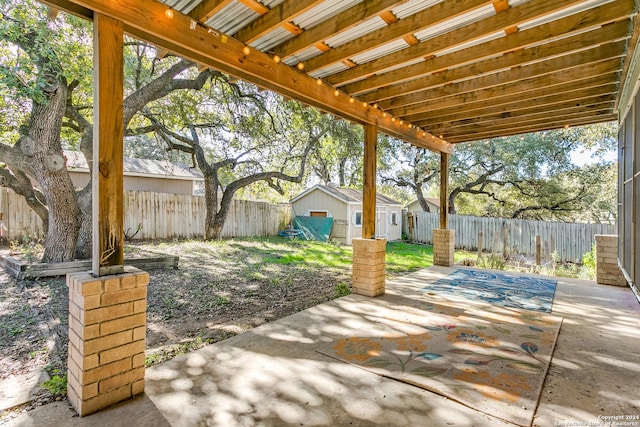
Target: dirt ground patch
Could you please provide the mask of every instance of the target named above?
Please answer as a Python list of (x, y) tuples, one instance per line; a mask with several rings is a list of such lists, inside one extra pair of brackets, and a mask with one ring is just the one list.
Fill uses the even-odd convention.
[[(256, 326), (291, 314), (334, 298), (350, 284), (351, 248), (308, 242), (273, 239), (246, 239), (215, 242), (184, 241), (178, 242), (137, 243), (126, 247), (127, 256), (145, 256), (162, 253), (180, 256), (179, 269), (150, 271), (147, 319), (147, 365), (159, 363), (176, 355), (234, 335)], [(0, 271), (0, 379), (39, 369), (46, 369), (50, 374), (66, 372), (68, 314), (68, 291), (64, 278), (17, 281)], [(54, 396), (44, 396), (41, 405)]]

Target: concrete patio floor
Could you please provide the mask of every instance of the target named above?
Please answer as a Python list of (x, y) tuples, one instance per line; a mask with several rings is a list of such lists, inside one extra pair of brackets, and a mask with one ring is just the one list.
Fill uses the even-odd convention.
[[(469, 408), (431, 392), (368, 372), (316, 352), (321, 346), (365, 326), (370, 326), (419, 298), (435, 298), (439, 303), (445, 300), (418, 292), (426, 283), (447, 275), (457, 268), (433, 267), (387, 282), (387, 295), (375, 298), (352, 295), (320, 305), (147, 369), (145, 394), (102, 412), (82, 418), (74, 417), (67, 403), (56, 402), (26, 413), (10, 422), (10, 426), (277, 426), (286, 425), (309, 426), (510, 426), (514, 425)], [(541, 427), (564, 425), (607, 425), (606, 416), (640, 416), (640, 306), (630, 289), (598, 285), (590, 281), (559, 278), (552, 313), (564, 317), (551, 365), (543, 389), (533, 425)], [(640, 426), (640, 420), (617, 419), (630, 425)]]

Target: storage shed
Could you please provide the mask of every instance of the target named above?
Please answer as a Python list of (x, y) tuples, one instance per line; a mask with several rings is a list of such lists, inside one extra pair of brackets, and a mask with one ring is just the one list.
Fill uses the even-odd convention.
[[(204, 191), (204, 179), (202, 173), (197, 169), (185, 164), (166, 161), (132, 158), (123, 158), (124, 190), (131, 190), (190, 195), (202, 195)], [(64, 154), (67, 159), (67, 166), (72, 182), (77, 189), (83, 187), (91, 180), (88, 164), (82, 152), (65, 150)]]
[[(343, 243), (350, 245), (352, 238), (361, 238), (362, 228), (362, 189), (357, 189), (323, 185), (316, 185), (291, 199), (292, 211), (293, 216), (329, 217), (333, 218), (333, 226), (331, 232), (331, 238)], [(376, 197), (376, 238), (385, 238), (390, 241), (401, 239), (401, 223), (402, 217), (401, 212), (402, 204), (377, 192)]]
[[(427, 204), (429, 207), (431, 213), (440, 213), (440, 203), (439, 199), (435, 198), (426, 198)], [(406, 210), (409, 212), (423, 211), (422, 207), (417, 199), (415, 199), (407, 205)]]

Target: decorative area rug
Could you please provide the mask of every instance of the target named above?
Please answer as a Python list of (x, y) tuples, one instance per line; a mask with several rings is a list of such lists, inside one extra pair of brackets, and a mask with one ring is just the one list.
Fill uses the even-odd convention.
[(420, 290), (423, 292), (434, 293), (488, 303), (494, 305), (551, 313), (557, 282), (558, 281), (528, 276), (513, 276), (485, 270), (478, 270), (460, 269), (447, 276), (427, 285)]
[(512, 310), (509, 315), (490, 313), (477, 315), (478, 311), (427, 303), (425, 310), (414, 307), (397, 308), (408, 315), (412, 323), (385, 318), (367, 329), (360, 329), (350, 336), (339, 339), (320, 348), (318, 352), (365, 369), (380, 375), (404, 382), (438, 393), (476, 410), (521, 426), (531, 426), (545, 377), (549, 366), (562, 318), (535, 312)]

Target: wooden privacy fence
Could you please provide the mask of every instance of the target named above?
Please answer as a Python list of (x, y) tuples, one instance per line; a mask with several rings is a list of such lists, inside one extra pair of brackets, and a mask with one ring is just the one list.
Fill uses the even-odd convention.
[[(124, 230), (127, 235), (132, 235), (141, 227), (133, 239), (199, 238), (204, 236), (205, 201), (203, 196), (196, 196), (138, 191), (125, 191), (124, 198)], [(223, 237), (238, 237), (271, 236), (275, 235), (291, 220), (291, 209), (289, 205), (276, 205), (264, 202), (234, 200), (222, 233)], [(2, 236), (9, 240), (16, 240), (28, 236), (42, 237), (42, 224), (39, 218), (28, 206), (22, 197), (7, 188), (0, 188), (0, 211), (3, 215), (2, 228)]]
[[(540, 236), (543, 243), (543, 249), (549, 259), (549, 254), (556, 252), (559, 262), (580, 262), (584, 254), (590, 251), (595, 241), (595, 234), (617, 234), (616, 226), (612, 224), (597, 224), (552, 222), (455, 215), (449, 215), (449, 228), (455, 229), (455, 245), (456, 249), (477, 250), (479, 234), (482, 233), (482, 247), (485, 251), (503, 254), (505, 249), (505, 242), (509, 253), (530, 256), (536, 256), (536, 235)], [(433, 244), (433, 228), (439, 228), (439, 214), (419, 211), (411, 213), (414, 219), (414, 226), (409, 236), (416, 242), (429, 244)], [(405, 211), (403, 224), (408, 224), (407, 214)], [(405, 232), (409, 233), (408, 225), (403, 225)]]

